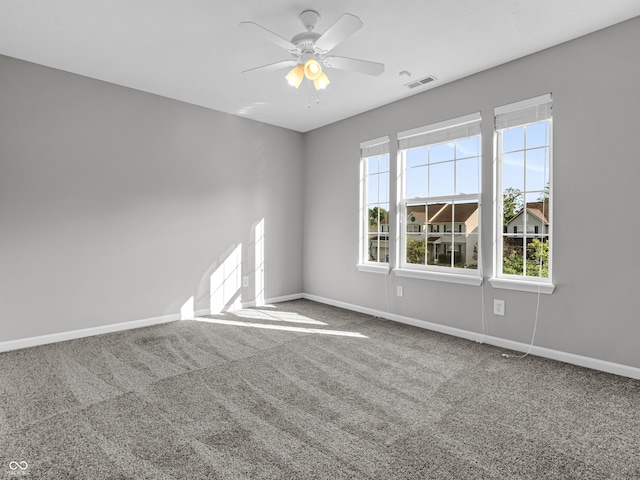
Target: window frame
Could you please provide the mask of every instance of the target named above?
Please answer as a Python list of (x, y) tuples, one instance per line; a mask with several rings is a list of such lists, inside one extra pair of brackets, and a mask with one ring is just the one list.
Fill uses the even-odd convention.
[[(394, 273), (398, 276), (451, 282), (472, 285), (482, 285), (482, 237), (481, 233), (482, 217), (482, 147), (481, 114), (475, 113), (398, 133), (397, 169), (399, 178), (397, 192), (397, 214), (399, 227), (398, 252)], [(456, 204), (467, 203), (477, 204), (477, 227), (473, 234), (476, 238), (476, 268), (467, 268), (429, 264), (407, 263), (406, 254), (408, 227), (407, 208), (413, 205), (425, 205), (425, 226), (422, 230), (426, 239), (435, 227), (440, 235), (451, 235), (451, 242), (459, 234), (467, 234), (471, 232), (459, 232), (453, 215), (448, 230), (445, 224), (441, 230), (440, 225), (429, 222), (429, 206), (440, 202), (451, 205), (454, 210)], [(455, 193), (444, 195), (428, 195), (424, 197), (408, 198), (406, 190), (407, 178), (407, 152), (417, 148), (429, 148), (442, 144), (451, 143), (477, 137), (479, 144), (477, 156), (468, 157), (478, 159), (478, 192), (470, 193)], [(453, 168), (453, 181), (456, 181), (456, 162), (464, 160), (468, 158), (457, 158), (457, 151), (452, 160)], [(425, 242), (425, 261), (427, 257), (427, 247)], [(455, 245), (451, 248), (455, 251)]]
[[(494, 288), (549, 294), (553, 293), (555, 286), (553, 282), (553, 247), (554, 243), (553, 230), (553, 207), (554, 203), (553, 186), (553, 130), (552, 97), (551, 93), (494, 108), (495, 127), (494, 132), (494, 242), (495, 246), (493, 276), (488, 280)], [(547, 147), (549, 151), (548, 184), (546, 191), (548, 198), (548, 241), (547, 277), (508, 274), (503, 272), (504, 230), (504, 224), (503, 139), (503, 135), (506, 130), (537, 124), (542, 122), (548, 122), (549, 135)], [(529, 235), (535, 237), (536, 233), (529, 232), (526, 218), (528, 214), (527, 207), (527, 185), (524, 183), (522, 214), (525, 218), (521, 229), (518, 224), (512, 227), (517, 230), (512, 235), (523, 235), (523, 249)], [(529, 150), (525, 144), (522, 150), (525, 154)], [(527, 255), (523, 251), (524, 256), (523, 273)], [(524, 175), (526, 180), (526, 168)]]
[(356, 266), (358, 270), (364, 272), (388, 274), (391, 268), (389, 258), (385, 262), (369, 260), (369, 194), (368, 190), (369, 180), (368, 164), (371, 159), (386, 155), (387, 159), (387, 168), (386, 172), (388, 177), (387, 186), (387, 202), (378, 201), (377, 204), (386, 203), (389, 222), (386, 227), (378, 225), (378, 238), (380, 242), (380, 234), (387, 234), (387, 256), (390, 257), (391, 248), (390, 215), (390, 207), (392, 202), (390, 189), (391, 185), (391, 163), (389, 147), (391, 142), (388, 135), (360, 143), (360, 190), (359, 195), (360, 199), (359, 226), (359, 258)]

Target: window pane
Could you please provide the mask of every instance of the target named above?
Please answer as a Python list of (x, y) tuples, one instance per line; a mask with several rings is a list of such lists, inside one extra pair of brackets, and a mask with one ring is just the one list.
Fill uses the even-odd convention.
[(504, 274), (517, 275), (523, 275), (524, 270), (523, 263), (523, 239), (519, 237), (503, 235), (503, 259), (502, 268)]
[(379, 239), (378, 241), (379, 236), (376, 234), (369, 234), (368, 239), (368, 261), (379, 262)]
[(458, 234), (456, 240), (461, 246), (460, 256), (459, 260), (462, 268), (474, 269), (478, 269), (478, 234), (474, 233), (468, 233), (463, 235)]
[(425, 166), (406, 169), (406, 198), (427, 197), (428, 177), (428, 167)]
[(389, 170), (389, 156), (387, 155), (383, 155), (377, 158), (379, 158), (379, 171), (382, 172), (388, 172)]
[(379, 158), (381, 157), (371, 157), (367, 159), (367, 173), (369, 174), (373, 174), (378, 172), (379, 164)]
[(502, 131), (503, 147), (503, 153), (518, 150), (524, 149), (524, 127), (517, 127)]
[[(436, 265), (444, 267), (451, 267), (455, 249), (454, 250), (453, 235), (450, 233), (441, 236), (440, 243), (436, 245)], [(450, 232), (450, 227), (446, 229)]]
[(526, 148), (532, 148), (541, 146), (545, 146), (549, 144), (549, 123), (546, 121), (538, 123), (529, 125), (526, 128)]
[(388, 232), (388, 204), (384, 203), (380, 204), (374, 205), (369, 206), (369, 231), (382, 231), (386, 229)]
[[(514, 232), (513, 228), (520, 226), (520, 231), (522, 231), (522, 226), (524, 221), (521, 214), (524, 204), (524, 197), (519, 190), (508, 189), (503, 192), (503, 225), (505, 233), (512, 233)], [(515, 233), (519, 230), (516, 228)]]
[[(545, 200), (545, 191), (540, 192), (531, 192), (526, 194), (527, 207), (526, 226), (526, 232), (529, 233), (536, 233), (536, 228), (538, 233), (547, 235), (549, 228), (549, 204), (548, 200)], [(523, 229), (520, 231), (524, 232), (525, 230)]]
[(426, 254), (427, 258), (427, 265), (437, 265), (437, 251), (438, 247), (441, 243), (441, 239), (442, 235), (438, 234), (429, 233), (426, 239), (427, 245), (427, 250)]
[(477, 193), (481, 190), (479, 185), (480, 179), (479, 175), (480, 167), (480, 161), (478, 157), (466, 160), (461, 160), (456, 162), (456, 194), (460, 194), (464, 193), (468, 194), (473, 193)]
[(380, 232), (389, 233), (389, 203), (381, 203), (379, 206), (379, 216), (380, 220), (379, 229)]
[(454, 143), (443, 143), (430, 146), (429, 159), (430, 163), (438, 163), (446, 161), (453, 160), (455, 153)]
[(410, 205), (406, 207), (406, 218), (407, 232), (411, 231), (418, 232), (423, 232), (426, 224), (425, 205)]
[(405, 216), (406, 224), (406, 263), (425, 265), (425, 237), (426, 215), (425, 213), (426, 209), (424, 205), (412, 205), (406, 207), (406, 212)]
[(472, 157), (480, 157), (480, 137), (478, 136), (468, 138), (456, 141), (456, 158), (458, 159)]
[(546, 238), (540, 238), (528, 236), (527, 240), (526, 257), (526, 276), (548, 278), (548, 242)]
[(370, 175), (367, 179), (367, 203), (377, 203), (379, 196), (379, 185), (378, 181), (380, 176), (376, 175)]
[(456, 202), (453, 206), (453, 227), (454, 232), (463, 233), (477, 233), (479, 225), (478, 204), (477, 200), (472, 202)]
[(379, 190), (380, 192), (378, 202), (389, 202), (389, 173), (381, 173), (379, 176)]
[(524, 152), (517, 152), (503, 155), (503, 188), (513, 188), (521, 190), (524, 190)]
[(429, 166), (429, 195), (432, 196), (454, 195), (454, 164), (452, 161), (447, 163), (442, 163)]
[(422, 148), (411, 149), (406, 152), (406, 167), (408, 168), (421, 165), (426, 165), (428, 162), (428, 147), (420, 147)]
[(526, 155), (526, 191), (537, 190), (544, 190), (549, 181), (548, 148), (537, 148), (532, 150), (527, 150)]
[[(464, 268), (465, 266), (467, 254), (466, 236), (462, 234), (458, 233), (454, 233), (453, 238), (452, 262), (454, 267), (459, 268)], [(456, 232), (458, 231), (457, 227), (453, 230)]]

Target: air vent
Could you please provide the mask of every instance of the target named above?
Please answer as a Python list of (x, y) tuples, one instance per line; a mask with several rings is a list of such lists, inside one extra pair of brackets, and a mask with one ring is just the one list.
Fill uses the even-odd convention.
[(405, 85), (406, 86), (411, 89), (416, 88), (429, 83), (436, 80), (437, 79), (433, 76), (428, 76), (423, 78)]

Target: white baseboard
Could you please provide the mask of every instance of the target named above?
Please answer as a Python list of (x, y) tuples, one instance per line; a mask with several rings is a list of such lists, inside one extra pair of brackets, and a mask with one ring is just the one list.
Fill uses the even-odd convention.
[[(390, 320), (470, 340), (481, 343), (485, 343), (514, 351), (525, 352), (529, 351), (530, 346), (523, 343), (447, 326), (390, 313), (346, 303), (308, 294), (303, 294), (303, 298), (341, 308)], [(640, 368), (616, 363), (533, 345), (530, 350), (530, 354), (579, 366), (640, 380)]]
[(265, 299), (265, 304), (272, 304), (301, 299), (305, 297), (303, 293), (297, 293), (299, 294), (294, 294), (276, 297), (268, 298), (270, 299)]
[[(300, 293), (266, 299), (264, 304), (272, 304), (295, 300), (302, 298), (365, 314), (446, 334), (515, 351), (524, 352), (528, 351), (531, 346), (523, 343), (439, 324), (334, 300), (309, 294)], [(0, 342), (0, 353), (3, 352), (91, 336), (127, 330), (181, 320), (181, 314), (173, 314), (134, 321), (76, 330), (10, 341)], [(609, 373), (640, 380), (640, 368), (606, 361), (533, 345), (529, 353), (534, 355)], [(195, 312), (195, 316), (203, 316), (212, 314), (210, 309), (203, 309)], [(243, 303), (242, 308), (250, 308), (256, 306), (255, 302)]]
[(121, 323), (57, 333), (15, 340), (10, 341), (0, 342), (0, 352), (4, 352), (14, 350), (42, 345), (91, 336), (133, 329), (171, 322), (180, 320), (181, 314), (168, 315)]

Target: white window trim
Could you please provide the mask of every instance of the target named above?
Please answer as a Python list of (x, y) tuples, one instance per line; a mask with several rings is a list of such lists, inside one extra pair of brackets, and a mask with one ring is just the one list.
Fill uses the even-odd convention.
[[(420, 141), (419, 136), (432, 134), (454, 127), (464, 128), (468, 124), (478, 124), (476, 135), (480, 135), (480, 140), (482, 145), (482, 138), (480, 126), (481, 118), (480, 111), (472, 114), (401, 132), (397, 134), (398, 144), (397, 166), (398, 172), (402, 172), (398, 177), (397, 195), (399, 233), (396, 237), (398, 241), (396, 265), (392, 271), (399, 277), (404, 277), (478, 286), (483, 283), (481, 224), (482, 226), (482, 193), (457, 195), (442, 197), (404, 198), (403, 194), (406, 180), (402, 151), (411, 148), (415, 148), (421, 145), (426, 146), (432, 143)], [(407, 264), (405, 260), (404, 249), (406, 238), (406, 232), (404, 227), (406, 223), (406, 204), (413, 202), (429, 202), (438, 201), (439, 199), (456, 200), (473, 200), (478, 202), (478, 261), (477, 269), (468, 269), (452, 267), (440, 267), (433, 265), (421, 265)], [(482, 150), (480, 156), (480, 163), (482, 166)]]
[(389, 274), (391, 268), (389, 263), (385, 263), (377, 265), (374, 265), (372, 261), (371, 263), (365, 264), (360, 263), (355, 266), (360, 272), (380, 274)]
[[(531, 277), (521, 277), (502, 273), (502, 223), (498, 220), (502, 215), (502, 208), (494, 213), (494, 266), (493, 277), (488, 279), (493, 288), (545, 294), (552, 294), (556, 288), (552, 280), (553, 255), (553, 209), (555, 202), (552, 197), (549, 212), (550, 220), (548, 237), (551, 241), (549, 252), (549, 278)], [(546, 105), (552, 102), (552, 96), (550, 93), (494, 108), (494, 117), (523, 110), (534, 109), (541, 105)], [(494, 204), (503, 207), (498, 195), (503, 191), (502, 178), (499, 159), (501, 152), (498, 129), (494, 127)], [(549, 119), (551, 123), (550, 134), (550, 166), (549, 179), (552, 195), (553, 185), (553, 117), (549, 112)], [(541, 113), (546, 115), (544, 108)]]
[[(458, 273), (460, 269), (456, 269), (455, 273), (450, 271), (442, 272), (432, 270), (428, 270), (400, 268), (394, 268), (393, 271), (396, 276), (400, 277), (439, 281), (451, 283), (478, 286), (482, 285), (483, 280), (482, 276), (474, 272), (468, 274)], [(448, 271), (453, 269), (447, 267)]]
[[(387, 135), (360, 143), (360, 206), (359, 213), (360, 217), (359, 226), (359, 260), (356, 267), (360, 272), (382, 274), (389, 274), (391, 267), (390, 262), (372, 262), (368, 260), (365, 243), (365, 238), (368, 232), (368, 217), (366, 195), (366, 182), (367, 174), (364, 159), (371, 157), (385, 154), (389, 155), (389, 166), (391, 166), (389, 149), (390, 145), (390, 137)], [(391, 181), (389, 179), (388, 191), (390, 192)], [(391, 204), (391, 199), (389, 198), (389, 204)], [(389, 177), (391, 179), (390, 170)]]
[(499, 277), (489, 278), (489, 282), (493, 288), (519, 291), (546, 294), (552, 294), (555, 289), (555, 284), (549, 282), (518, 280), (510, 278)]

